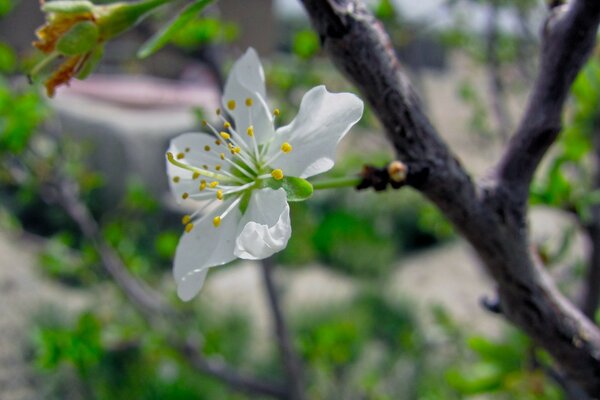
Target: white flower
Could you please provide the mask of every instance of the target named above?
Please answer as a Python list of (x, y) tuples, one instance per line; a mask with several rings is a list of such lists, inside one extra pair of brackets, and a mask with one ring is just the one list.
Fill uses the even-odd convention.
[(185, 133), (172, 140), (167, 156), (167, 169), (172, 189), (178, 200), (205, 201), (205, 205), (192, 214), (184, 216), (185, 232), (180, 241), (175, 255), (174, 272), (179, 298), (189, 301), (202, 287), (208, 268), (226, 263), (238, 258), (255, 260), (265, 258), (285, 248), (290, 237), (291, 230), (287, 192), (281, 187), (288, 177), (308, 178), (333, 168), (336, 144), (362, 116), (363, 102), (354, 95), (347, 93), (329, 93), (324, 86), (314, 87), (303, 96), (298, 115), (290, 124), (275, 130), (272, 115), (267, 105), (263, 70), (256, 52), (251, 47), (233, 66), (224, 91), (223, 106), (231, 118), (231, 122), (218, 110), (224, 129), (218, 130), (210, 124), (202, 122), (208, 133)]

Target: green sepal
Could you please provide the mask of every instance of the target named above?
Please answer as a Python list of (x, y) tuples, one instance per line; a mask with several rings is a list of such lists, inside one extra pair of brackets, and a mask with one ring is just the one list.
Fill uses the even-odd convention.
[(92, 52), (79, 73), (76, 78), (81, 80), (85, 79), (93, 72), (100, 61), (104, 53), (104, 45), (98, 45)]
[(76, 14), (92, 12), (94, 7), (94, 4), (88, 1), (66, 0), (58, 0), (45, 3), (41, 8), (42, 11), (46, 13)]
[(313, 187), (311, 183), (304, 179), (296, 177), (284, 177), (280, 180), (268, 179), (264, 181), (265, 186), (275, 190), (282, 188), (286, 191), (288, 202), (297, 202), (306, 200), (312, 196), (313, 192)]
[(56, 48), (61, 54), (68, 56), (73, 56), (83, 54), (89, 52), (97, 45), (99, 33), (97, 26), (92, 21), (82, 21), (75, 24), (57, 41)]

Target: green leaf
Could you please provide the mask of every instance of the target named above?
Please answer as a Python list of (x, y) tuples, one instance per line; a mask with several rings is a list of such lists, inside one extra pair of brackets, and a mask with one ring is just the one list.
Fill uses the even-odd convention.
[(169, 42), (174, 34), (190, 21), (209, 4), (214, 0), (196, 0), (195, 2), (187, 6), (172, 20), (168, 23), (158, 32), (142, 45), (137, 54), (138, 58), (145, 58), (153, 54)]
[(313, 187), (311, 183), (304, 179), (295, 177), (285, 177), (281, 180), (269, 179), (265, 181), (266, 186), (275, 190), (282, 188), (287, 192), (287, 199), (289, 202), (304, 201), (311, 197), (313, 193)]
[(58, 41), (56, 47), (61, 54), (68, 56), (73, 56), (83, 54), (89, 52), (97, 45), (99, 34), (97, 26), (92, 21), (82, 21), (72, 26)]
[(308, 29), (307, 30), (303, 30), (296, 33), (293, 39), (293, 44), (292, 46), (294, 54), (303, 59), (309, 59), (315, 55), (319, 50), (320, 46), (319, 42), (319, 38), (317, 34), (312, 30)]

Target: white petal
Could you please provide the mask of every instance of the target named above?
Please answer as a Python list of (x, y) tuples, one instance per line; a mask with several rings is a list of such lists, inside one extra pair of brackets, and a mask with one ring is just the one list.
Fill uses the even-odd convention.
[[(185, 157), (176, 161), (195, 167), (200, 168), (204, 165), (208, 166), (211, 171), (214, 171), (216, 165), (220, 165), (225, 166), (225, 163), (216, 154), (211, 151), (206, 151), (204, 146), (208, 146), (213, 150), (220, 152), (227, 152), (227, 148), (223, 143), (218, 147), (215, 143), (216, 138), (212, 135), (201, 133), (185, 133), (173, 139), (168, 150), (175, 156), (181, 153)], [(182, 200), (182, 194), (186, 192), (190, 194), (198, 193), (200, 180), (205, 179), (211, 182), (210, 178), (202, 177), (192, 180), (193, 175), (190, 171), (174, 165), (167, 160), (167, 172), (171, 189), (178, 201)], [(173, 182), (173, 177), (179, 177), (179, 182)]]
[(178, 286), (178, 293), (181, 299), (185, 301), (189, 300), (200, 290), (206, 273), (204, 271), (211, 267), (224, 264), (235, 259), (234, 250), (236, 235), (241, 218), (241, 211), (237, 207), (223, 218), (219, 227), (214, 227), (213, 218), (224, 210), (232, 201), (228, 201), (212, 213), (195, 222), (192, 231), (188, 233), (184, 233), (180, 240), (176, 251), (173, 272), (175, 280)]
[(291, 152), (281, 156), (271, 164), (272, 168), (281, 168), (285, 175), (305, 178), (325, 172), (333, 167), (336, 147), (339, 142), (354, 124), (359, 121), (362, 115), (364, 106), (362, 101), (356, 96), (350, 93), (329, 93), (324, 86), (318, 86), (307, 92), (303, 97), (298, 114), (294, 120), (288, 125), (278, 129), (274, 141), (270, 147), (270, 153), (274, 154), (279, 151), (282, 143), (287, 142), (291, 144), (293, 148)]
[(190, 272), (180, 279), (177, 286), (177, 293), (180, 299), (184, 301), (188, 301), (192, 299), (201, 289), (204, 283), (208, 270), (208, 268), (204, 268), (200, 269), (197, 269)]
[[(260, 61), (256, 52), (253, 48), (249, 48), (243, 56), (235, 62), (231, 70), (225, 86), (223, 98), (223, 107), (233, 118), (236, 129), (247, 142), (251, 144), (251, 140), (246, 134), (247, 128), (253, 124), (256, 139), (259, 144), (272, 137), (274, 133), (273, 122), (272, 116), (266, 103), (266, 95), (264, 73)], [(235, 101), (235, 108), (232, 110), (227, 107), (227, 103), (231, 100)], [(248, 107), (245, 103), (247, 98), (251, 98), (253, 102), (252, 106)]]
[(285, 248), (291, 235), (291, 227), (286, 192), (282, 189), (275, 190), (269, 189), (262, 189), (253, 191), (248, 207), (240, 223), (239, 232), (235, 245), (234, 254), (238, 257), (245, 259), (264, 259)]

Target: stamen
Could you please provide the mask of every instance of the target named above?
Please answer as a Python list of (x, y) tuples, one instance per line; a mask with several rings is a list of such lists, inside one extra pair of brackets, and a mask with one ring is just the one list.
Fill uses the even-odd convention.
[(293, 148), (292, 147), (288, 142), (286, 142), (281, 145), (281, 150), (283, 153), (287, 153), (291, 152)]
[(219, 200), (223, 200), (223, 191), (221, 190), (217, 190), (216, 195), (217, 199)]
[(201, 172), (195, 171), (194, 172), (192, 176), (192, 179), (195, 180), (199, 178), (201, 174), (199, 173)]
[(220, 146), (222, 144), (221, 140), (217, 139), (216, 141), (215, 139), (215, 145)]
[(221, 160), (225, 160), (225, 155), (224, 153), (220, 153), (219, 156)]
[(254, 135), (254, 131), (253, 126), (249, 126), (247, 129), (247, 134), (249, 137), (253, 137)]
[(275, 180), (279, 180), (283, 179), (284, 175), (282, 170), (280, 169), (276, 169), (271, 172), (271, 175)]
[(222, 112), (220, 108), (217, 108), (216, 111), (215, 110), (217, 116), (220, 116)]
[(224, 139), (226, 140), (230, 140), (231, 139), (231, 135), (225, 132), (220, 132), (220, 136)]
[(186, 224), (184, 229), (186, 233), (187, 233), (191, 232), (194, 226), (194, 224), (192, 223), (188, 223)]
[(215, 227), (219, 227), (221, 222), (221, 217), (219, 216), (215, 216), (213, 220), (213, 224)]
[(191, 216), (186, 214), (187, 215), (184, 215), (182, 219), (182, 223), (183, 225), (187, 225), (191, 220)]
[(222, 166), (217, 164), (215, 167), (216, 172), (217, 171), (220, 171), (222, 167), (220, 167)]
[(188, 147), (186, 147), (185, 150), (186, 153), (190, 152), (190, 148)]
[(211, 148), (209, 145), (205, 145), (204, 148), (204, 150), (208, 152), (209, 150), (210, 152)]
[(224, 128), (226, 129), (230, 129), (231, 127), (231, 123), (227, 121), (225, 121), (224, 124)]
[(206, 180), (202, 180), (199, 186), (199, 191), (202, 191), (206, 189), (207, 184)]
[(183, 159), (185, 156), (185, 154), (181, 152), (177, 154), (176, 158), (179, 160)]
[(253, 104), (253, 99), (251, 98), (246, 98), (245, 103), (245, 104), (247, 107), (251, 107)]
[(219, 182), (218, 181), (214, 181), (210, 183), (209, 186), (210, 188), (214, 188), (218, 186), (219, 184)]
[(239, 178), (231, 179), (231, 176), (227, 176), (222, 173), (214, 173), (208, 170), (208, 166), (203, 164), (202, 168), (196, 168), (178, 161), (175, 158), (171, 152), (167, 152), (167, 158), (170, 163), (183, 169), (187, 170), (191, 172), (197, 172), (208, 177), (216, 179), (220, 179), (229, 181), (234, 180), (240, 180)]
[(180, 181), (180, 177), (178, 176), (174, 176), (172, 179), (172, 180), (174, 183), (178, 183)]
[(188, 192), (184, 192), (181, 197), (183, 197), (181, 198), (185, 200), (189, 197), (189, 193)]
[(275, 110), (274, 108), (273, 115), (275, 117), (279, 117), (280, 115), (280, 111), (277, 107)]
[(233, 201), (223, 213), (219, 216), (214, 217), (213, 221), (213, 225), (217, 228), (220, 224), (222, 219), (223, 219), (238, 205), (242, 198), (242, 196), (240, 196)]
[(236, 102), (233, 100), (229, 100), (227, 103), (227, 108), (230, 110), (234, 110), (236, 107)]

